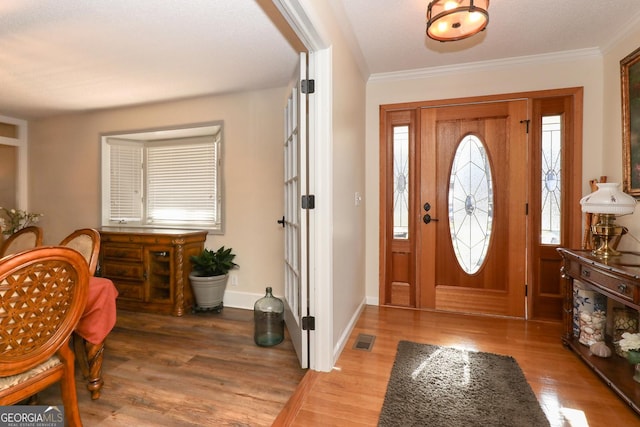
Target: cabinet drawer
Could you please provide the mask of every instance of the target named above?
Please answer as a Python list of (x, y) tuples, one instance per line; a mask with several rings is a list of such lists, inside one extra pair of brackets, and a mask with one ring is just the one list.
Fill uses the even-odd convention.
[(566, 273), (570, 276), (574, 278), (578, 279), (581, 277), (580, 273), (581, 269), (581, 265), (580, 264), (577, 260), (569, 259), (565, 259), (565, 263), (564, 265)]
[(130, 246), (104, 245), (103, 248), (103, 257), (106, 259), (115, 259), (133, 261), (142, 261), (143, 257), (143, 250), (142, 246), (138, 246), (134, 245)]
[(576, 265), (579, 270), (579, 275), (574, 276), (580, 278), (580, 280), (588, 281), (592, 284), (597, 286), (630, 302), (634, 302), (635, 285), (620, 278), (608, 274), (599, 270), (586, 266), (582, 266)]
[(126, 233), (109, 233), (101, 232), (101, 241), (104, 242), (129, 243), (139, 243), (143, 241), (143, 237), (139, 235)]
[(118, 299), (132, 300), (139, 301), (144, 301), (144, 290), (142, 284), (131, 283), (129, 282), (116, 281), (114, 283), (118, 291)]
[(105, 277), (112, 278), (134, 279), (143, 280), (144, 278), (144, 264), (124, 263), (109, 261), (105, 261), (102, 266), (102, 273)]

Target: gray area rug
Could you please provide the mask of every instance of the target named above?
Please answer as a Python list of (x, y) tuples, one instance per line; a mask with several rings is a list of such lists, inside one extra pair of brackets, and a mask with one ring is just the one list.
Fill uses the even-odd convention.
[(456, 427), (460, 426), (543, 427), (550, 425), (533, 392), (516, 361), (511, 357), (488, 353), (467, 351), (432, 345), (400, 341), (379, 420), (379, 426), (429, 426)]

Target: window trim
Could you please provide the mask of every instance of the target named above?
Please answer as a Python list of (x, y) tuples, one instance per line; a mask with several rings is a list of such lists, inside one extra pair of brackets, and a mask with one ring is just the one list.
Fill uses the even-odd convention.
[[(100, 134), (101, 158), (101, 206), (100, 210), (101, 218), (101, 226), (106, 227), (141, 228), (188, 229), (206, 230), (211, 234), (221, 235), (225, 233), (225, 215), (224, 154), (224, 121), (212, 121), (211, 122), (188, 124), (186, 125), (103, 133)], [(218, 226), (214, 227), (180, 224), (182, 225), (158, 224), (146, 223), (146, 204), (143, 208), (142, 222), (118, 223), (110, 220), (110, 147), (108, 141), (114, 138), (118, 138), (130, 140), (138, 140), (144, 142), (195, 137), (206, 135), (219, 135), (217, 143), (218, 154), (217, 177), (217, 208), (219, 217)], [(215, 133), (215, 127), (219, 129)], [(146, 192), (146, 184), (143, 191)]]

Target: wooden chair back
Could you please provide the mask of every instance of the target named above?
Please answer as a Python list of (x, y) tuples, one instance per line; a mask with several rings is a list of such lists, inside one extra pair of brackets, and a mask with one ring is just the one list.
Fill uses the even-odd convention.
[(37, 247), (42, 245), (43, 233), (42, 228), (35, 226), (28, 226), (14, 233), (5, 240), (0, 247), (0, 258), (12, 254)]
[(84, 311), (88, 293), (89, 273), (86, 261), (77, 251), (64, 247), (41, 247), (9, 256), (0, 261), (0, 312), (0, 405), (11, 405), (21, 401), (48, 387), (55, 382), (59, 382), (68, 425), (81, 426), (77, 400), (74, 371), (74, 356), (69, 344), (70, 337)]
[(100, 234), (97, 230), (90, 228), (82, 228), (75, 231), (63, 239), (60, 245), (71, 248), (80, 252), (85, 259), (89, 267), (89, 272), (91, 276), (95, 275), (99, 256), (100, 246)]

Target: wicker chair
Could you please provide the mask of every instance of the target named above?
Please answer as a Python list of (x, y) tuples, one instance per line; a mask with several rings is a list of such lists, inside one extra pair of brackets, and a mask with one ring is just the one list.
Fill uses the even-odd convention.
[(42, 228), (35, 226), (28, 226), (14, 233), (5, 240), (0, 247), (0, 258), (8, 255), (17, 253), (25, 250), (32, 249), (38, 246), (42, 245), (43, 233)]
[(3, 296), (0, 300), (0, 405), (12, 405), (26, 399), (56, 382), (60, 383), (67, 424), (71, 426), (82, 426), (78, 405), (74, 372), (74, 355), (69, 344), (70, 337), (83, 312), (87, 300), (89, 276), (86, 262), (78, 252), (64, 247), (41, 247), (7, 257), (0, 262), (0, 292)]
[(59, 246), (65, 246), (76, 250), (81, 253), (87, 262), (90, 276), (94, 275), (97, 267), (100, 248), (100, 234), (97, 230), (89, 228), (83, 228), (75, 231), (63, 239)]
[[(103, 383), (101, 372), (102, 360), (104, 349), (103, 344), (95, 345), (88, 342), (76, 333), (73, 333), (73, 343), (75, 355), (84, 378), (88, 380), (88, 388), (91, 393), (92, 399), (98, 399)], [(95, 275), (99, 256), (100, 246), (100, 234), (97, 230), (89, 228), (85, 228), (76, 230), (61, 241), (60, 245), (71, 248), (81, 253), (87, 262), (90, 276)]]

